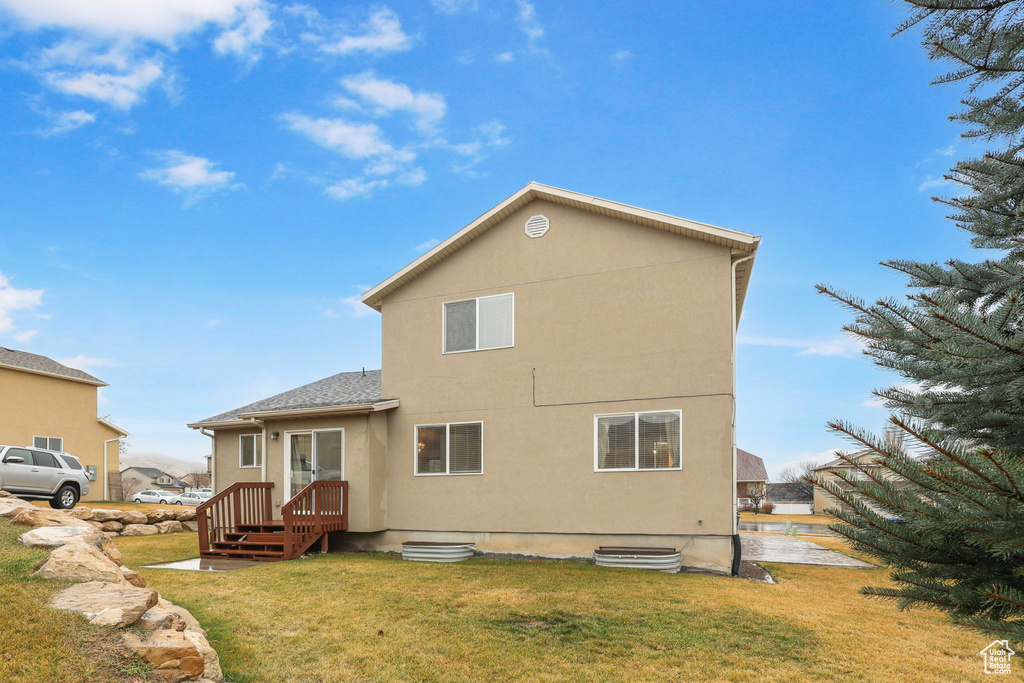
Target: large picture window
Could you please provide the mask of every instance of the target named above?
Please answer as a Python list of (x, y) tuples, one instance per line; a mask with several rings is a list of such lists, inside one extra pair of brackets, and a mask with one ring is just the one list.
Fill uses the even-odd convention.
[(444, 326), (443, 353), (450, 353), (512, 347), (514, 343), (514, 295), (512, 293), (443, 303)]
[(681, 469), (681, 411), (676, 410), (595, 415), (595, 470), (600, 471), (626, 471), (668, 469)]
[(482, 422), (470, 422), (429, 425), (418, 425), (415, 429), (416, 452), (415, 471), (417, 475), (461, 474), (482, 474)]
[(262, 467), (262, 444), (261, 435), (241, 435), (239, 438), (239, 468)]

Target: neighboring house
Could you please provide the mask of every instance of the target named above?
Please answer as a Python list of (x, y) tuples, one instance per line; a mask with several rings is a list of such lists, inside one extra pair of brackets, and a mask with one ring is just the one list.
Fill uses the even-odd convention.
[(814, 496), (812, 484), (796, 483), (768, 483), (767, 488), (766, 502), (775, 505), (772, 514), (813, 514), (814, 510), (813, 502)]
[(46, 356), (0, 347), (0, 444), (42, 448), (66, 452), (79, 458), (93, 483), (83, 500), (103, 500), (109, 498), (110, 475), (119, 472), (119, 440), (128, 435), (126, 431), (97, 416), (97, 389), (107, 384), (83, 371), (66, 366)]
[(183, 475), (180, 480), (186, 488), (186, 490), (193, 490), (210, 487), (210, 482), (211, 478), (209, 472), (194, 472)]
[(133, 495), (142, 491), (156, 489), (176, 493), (182, 493), (189, 487), (185, 482), (157, 468), (135, 466), (127, 468), (121, 472), (122, 485), (125, 490), (125, 498), (129, 499)]
[[(842, 459), (837, 458), (813, 470), (817, 477), (821, 477), (827, 481), (838, 481), (838, 485), (845, 490), (851, 490), (851, 486), (838, 479), (837, 473), (844, 473), (847, 478), (858, 479), (865, 477), (864, 473)], [(820, 487), (815, 485), (813, 492), (813, 511), (817, 514), (822, 514), (829, 508), (841, 505), (836, 499)], [(879, 467), (874, 462), (875, 452), (868, 450), (852, 454), (852, 459), (865, 468)]]
[(762, 458), (737, 447), (736, 452), (736, 491), (737, 503), (741, 505), (751, 503), (750, 494), (759, 493), (763, 496), (768, 482), (768, 475)]
[[(532, 183), (366, 293), (361, 301), (382, 314), (382, 370), (341, 373), (189, 425), (212, 436), (214, 488), (219, 493), (232, 486), (255, 495), (275, 521), (310, 502), (310, 481), (347, 480), (348, 512), (343, 547), (397, 551), (405, 541), (474, 542), (481, 551), (555, 557), (589, 556), (601, 545), (681, 548), (686, 565), (729, 571), (735, 528), (734, 381), (736, 330), (760, 237)], [(240, 542), (218, 544), (236, 556), (246, 553)]]

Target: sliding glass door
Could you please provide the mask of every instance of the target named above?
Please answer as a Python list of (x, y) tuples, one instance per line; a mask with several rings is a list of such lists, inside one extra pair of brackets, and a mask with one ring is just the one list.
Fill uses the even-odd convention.
[(292, 498), (313, 481), (339, 481), (344, 479), (344, 430), (312, 430), (314, 431), (289, 433), (288, 438), (288, 452), (286, 456), (287, 471), (289, 476), (288, 489)]

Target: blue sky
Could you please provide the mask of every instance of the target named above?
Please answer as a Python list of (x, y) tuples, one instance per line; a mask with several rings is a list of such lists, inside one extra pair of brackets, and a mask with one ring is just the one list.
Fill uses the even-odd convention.
[(869, 392), (901, 381), (877, 370), (839, 330), (850, 316), (812, 290), (822, 280), (870, 298), (902, 294), (903, 281), (876, 264), (887, 257), (933, 260), (968, 254), (965, 239), (928, 197), (947, 191), (940, 177), (966, 150), (948, 116), (957, 106), (958, 92), (928, 85), (940, 67), (927, 62), (915, 36), (889, 37), (902, 12), (890, 3), (588, 2), (436, 0), (302, 4), (261, 0), (0, 0), (0, 345), (52, 356), (105, 379), (99, 411), (132, 432), (130, 451), (198, 459), (210, 446), (184, 424), (343, 370), (380, 366), (379, 315), (357, 303), (358, 295), (532, 180), (764, 236), (739, 332), (739, 446), (763, 456), (771, 469), (843, 446), (823, 425), (836, 416), (877, 428), (886, 416)]

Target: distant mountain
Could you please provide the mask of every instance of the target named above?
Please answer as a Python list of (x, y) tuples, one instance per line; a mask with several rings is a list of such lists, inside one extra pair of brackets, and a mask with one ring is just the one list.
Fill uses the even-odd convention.
[(179, 477), (192, 472), (201, 471), (205, 472), (206, 465), (205, 458), (201, 457), (195, 460), (187, 460), (163, 454), (136, 451), (121, 456), (120, 461), (121, 470), (131, 467), (136, 466), (157, 468), (175, 477)]

